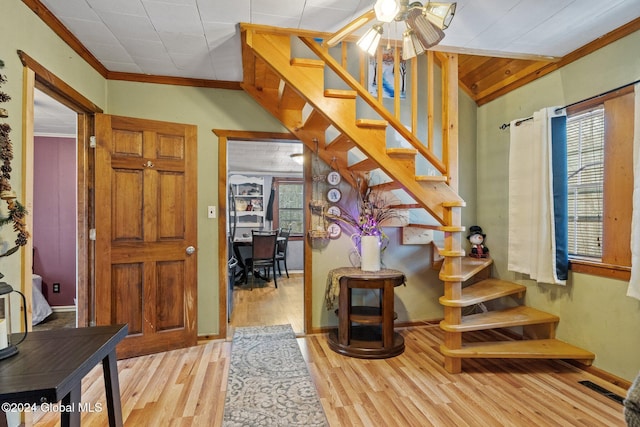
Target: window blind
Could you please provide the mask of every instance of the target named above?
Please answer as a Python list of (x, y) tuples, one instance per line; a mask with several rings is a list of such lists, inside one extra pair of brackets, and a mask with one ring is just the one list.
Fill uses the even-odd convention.
[(603, 209), (604, 138), (604, 107), (569, 117), (567, 121), (567, 146), (568, 180), (569, 254), (574, 255), (602, 259)]

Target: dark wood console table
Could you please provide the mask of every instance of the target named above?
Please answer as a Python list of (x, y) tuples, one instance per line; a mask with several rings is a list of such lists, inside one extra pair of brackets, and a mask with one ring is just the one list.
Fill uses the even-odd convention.
[(0, 361), (0, 403), (36, 404), (42, 408), (44, 404), (61, 413), (61, 426), (80, 426), (80, 415), (83, 410), (96, 410), (95, 404), (87, 402), (85, 406), (81, 406), (81, 382), (84, 376), (101, 361), (103, 366), (109, 426), (123, 426), (116, 354), (116, 345), (127, 335), (128, 325), (113, 325), (83, 328), (40, 331), (29, 333), (26, 339), (18, 347), (19, 353), (13, 357)]
[[(329, 285), (337, 280), (339, 283), (338, 308), (337, 312), (339, 321), (338, 328), (330, 332), (328, 342), (330, 348), (338, 353), (353, 357), (371, 359), (387, 358), (399, 355), (404, 351), (404, 340), (402, 336), (394, 331), (394, 320), (396, 316), (394, 309), (394, 288), (405, 283), (405, 277), (403, 273), (397, 270), (385, 269), (375, 272), (366, 272), (359, 269), (346, 267), (330, 271)], [(379, 306), (352, 306), (352, 293), (352, 289), (362, 289), (379, 290)]]

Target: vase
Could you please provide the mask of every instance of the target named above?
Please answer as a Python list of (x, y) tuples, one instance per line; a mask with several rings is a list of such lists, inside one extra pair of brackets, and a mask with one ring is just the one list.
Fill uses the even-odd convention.
[(361, 270), (374, 272), (379, 271), (381, 267), (380, 242), (379, 236), (361, 236)]

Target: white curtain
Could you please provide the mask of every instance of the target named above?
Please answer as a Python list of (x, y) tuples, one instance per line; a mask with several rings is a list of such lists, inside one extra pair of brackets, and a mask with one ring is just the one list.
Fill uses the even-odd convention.
[(629, 286), (626, 295), (640, 300), (640, 203), (640, 84), (635, 84), (634, 138), (633, 142), (634, 146), (633, 156), (634, 166), (634, 174), (633, 207), (631, 230), (631, 276)]
[[(562, 143), (566, 147), (566, 115), (555, 113), (556, 107), (542, 109), (535, 113), (532, 120), (521, 121), (517, 119), (510, 123), (509, 185), (508, 270), (525, 274), (538, 282), (562, 285), (566, 284), (566, 270), (559, 274), (558, 267), (566, 268), (565, 261), (558, 261), (556, 239), (556, 220), (555, 215), (559, 209), (554, 207), (554, 187), (552, 157), (552, 135), (559, 135), (553, 130), (552, 119), (561, 118), (564, 131)], [(566, 189), (566, 172), (564, 179)], [(564, 169), (566, 171), (566, 157)]]

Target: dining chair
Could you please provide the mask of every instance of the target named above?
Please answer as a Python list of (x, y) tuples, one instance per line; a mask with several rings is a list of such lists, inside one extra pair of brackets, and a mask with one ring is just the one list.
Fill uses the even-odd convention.
[(289, 278), (289, 275), (287, 265), (287, 255), (288, 243), (291, 232), (291, 226), (287, 229), (281, 229), (279, 235), (279, 239), (277, 240), (276, 261), (279, 275), (282, 276), (281, 271), (281, 263), (284, 263), (284, 266), (287, 278)]
[(253, 288), (255, 276), (259, 274), (259, 269), (264, 269), (264, 276), (265, 280), (269, 281), (270, 271), (273, 267), (274, 275), (273, 273), (275, 287), (277, 288), (277, 283), (275, 271), (276, 262), (275, 258), (276, 252), (277, 231), (252, 231), (252, 253), (250, 258), (245, 259), (245, 277), (248, 277), (248, 272), (252, 271), (251, 290)]

